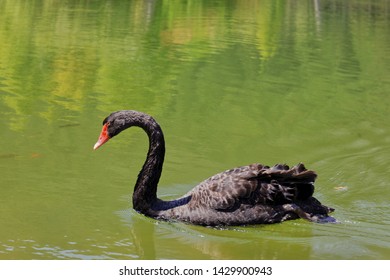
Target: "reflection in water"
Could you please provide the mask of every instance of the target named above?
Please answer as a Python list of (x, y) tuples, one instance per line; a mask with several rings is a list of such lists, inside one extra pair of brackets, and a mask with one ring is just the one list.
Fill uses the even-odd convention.
[(317, 33), (321, 32), (321, 15), (320, 4), (320, 0), (313, 0), (314, 6), (315, 17), (316, 21)]
[[(387, 164), (390, 153), (389, 110), (390, 73), (389, 6), (387, 0), (373, 1), (157, 1), (26, 1), (0, 1), (0, 170), (0, 259), (126, 259), (267, 259), (364, 259), (389, 258), (389, 236), (387, 232), (389, 213), (387, 183), (390, 179)], [(154, 115), (163, 127), (167, 142), (167, 156), (159, 191), (160, 196), (178, 197), (208, 176), (231, 167), (257, 162), (268, 164), (283, 162), (291, 164), (303, 161), (319, 173), (316, 193), (321, 201), (336, 208), (335, 217), (342, 223), (326, 226), (297, 221), (277, 225), (221, 229), (206, 228), (152, 221), (130, 210), (132, 187), (146, 154), (147, 140), (141, 131), (132, 131), (98, 154), (91, 152), (102, 118), (110, 112), (120, 109), (134, 109)]]
[(150, 260), (157, 259), (156, 253), (155, 236), (155, 229), (157, 225), (157, 222), (144, 216), (137, 213), (133, 210), (128, 210), (130, 211), (126, 211), (126, 216), (123, 216), (123, 218), (126, 222), (130, 228), (131, 235), (134, 245), (137, 258)]

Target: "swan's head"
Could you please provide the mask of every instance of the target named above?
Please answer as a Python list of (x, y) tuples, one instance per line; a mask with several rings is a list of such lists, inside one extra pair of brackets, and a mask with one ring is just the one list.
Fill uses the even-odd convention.
[(98, 140), (94, 146), (94, 151), (101, 146), (114, 136), (118, 134), (123, 130), (133, 125), (134, 120), (134, 116), (135, 116), (139, 113), (135, 111), (119, 111), (112, 113), (107, 117), (103, 121), (103, 126)]
[(101, 146), (105, 143), (110, 139), (118, 134), (125, 129), (134, 126), (138, 126), (144, 129), (148, 134), (159, 135), (161, 139), (159, 140), (163, 142), (163, 135), (160, 127), (156, 121), (149, 115), (141, 112), (130, 110), (123, 110), (112, 113), (104, 119), (103, 123), (103, 127), (100, 135), (98, 140), (94, 146), (95, 150)]

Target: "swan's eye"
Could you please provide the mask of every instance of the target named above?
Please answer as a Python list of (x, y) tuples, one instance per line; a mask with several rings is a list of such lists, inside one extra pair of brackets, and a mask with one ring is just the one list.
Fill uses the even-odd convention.
[(104, 124), (108, 123), (108, 117), (106, 117), (103, 121), (102, 125), (106, 125)]

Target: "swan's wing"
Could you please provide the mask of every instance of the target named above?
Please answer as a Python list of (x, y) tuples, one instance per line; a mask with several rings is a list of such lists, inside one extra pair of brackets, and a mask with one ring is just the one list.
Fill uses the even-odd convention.
[(236, 209), (241, 203), (253, 204), (276, 204), (293, 200), (297, 197), (299, 192), (306, 196), (311, 196), (314, 190), (313, 183), (317, 175), (312, 171), (306, 170), (303, 164), (299, 164), (290, 169), (287, 165), (278, 164), (272, 167), (264, 166), (260, 164), (251, 164), (253, 165), (244, 166), (222, 172), (213, 176), (199, 184), (191, 193), (193, 197), (192, 202), (218, 210), (223, 210)]

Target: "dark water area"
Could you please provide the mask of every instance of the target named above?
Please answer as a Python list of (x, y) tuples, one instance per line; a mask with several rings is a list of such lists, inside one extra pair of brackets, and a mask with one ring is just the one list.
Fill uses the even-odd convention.
[[(390, 155), (390, 1), (371, 1), (122, 1), (42, 1), (0, 0), (0, 259), (390, 259), (390, 176), (388, 164)], [(230, 168), (257, 162), (269, 165), (281, 162), (291, 165), (301, 162), (318, 173), (315, 195), (321, 202), (336, 209), (333, 215), (339, 224), (314, 224), (300, 219), (279, 224), (217, 229), (151, 220), (132, 210), (131, 196), (136, 178), (147, 153), (147, 137), (139, 128), (126, 131), (96, 152), (92, 148), (100, 132), (102, 121), (111, 111), (129, 109), (147, 112), (156, 118), (164, 130), (167, 152), (157, 195), (165, 199), (179, 197), (209, 176)]]

